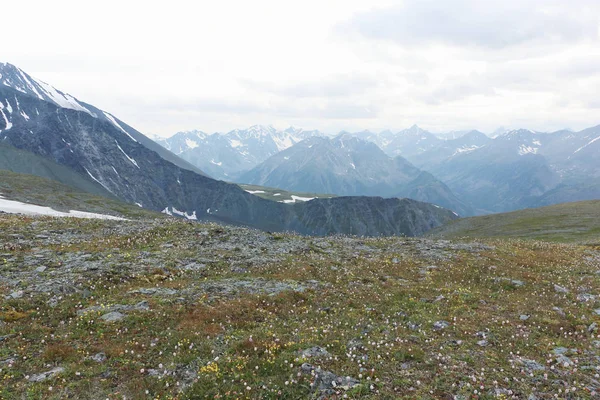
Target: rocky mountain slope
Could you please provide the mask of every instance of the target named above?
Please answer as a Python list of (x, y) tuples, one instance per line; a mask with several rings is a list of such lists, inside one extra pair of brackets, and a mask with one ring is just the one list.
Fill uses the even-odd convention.
[(0, 398), (26, 398), (252, 398), (451, 399), (455, 398), (594, 399), (600, 393), (598, 331), (600, 299), (600, 252), (597, 247), (516, 240), (452, 240), (398, 238), (306, 237), (176, 220), (90, 221), (0, 215), (0, 289)]
[[(237, 186), (214, 180), (198, 173), (181, 162), (177, 165), (155, 151), (133, 133), (126, 131), (126, 127), (99, 110), (80, 102), (73, 103), (72, 97), (55, 90), (45, 89), (55, 97), (61, 96), (70, 101), (67, 108), (57, 105), (58, 101), (48, 101), (34, 85), (27, 92), (15, 79), (8, 79), (5, 71), (15, 68), (5, 66), (0, 87), (0, 142), (51, 160), (98, 184), (120, 200), (150, 209), (193, 219), (206, 219), (246, 225), (268, 230), (279, 231), (292, 229), (304, 233), (352, 233), (370, 235), (417, 234), (454, 218), (452, 212), (417, 202), (382, 202), (378, 199), (362, 198), (359, 202), (367, 209), (376, 205), (384, 207), (379, 214), (364, 215), (355, 212), (356, 201), (351, 199), (321, 204), (317, 208), (343, 220), (326, 219), (317, 222), (310, 214), (312, 207), (301, 204), (288, 205), (265, 200), (246, 192)], [(405, 219), (416, 218), (413, 224), (420, 227), (418, 231), (406, 231)], [(335, 231), (336, 227), (351, 227), (350, 231)], [(403, 209), (409, 216), (399, 217)], [(161, 147), (161, 151), (177, 157)], [(376, 230), (385, 227), (385, 231)], [(19, 75), (26, 76), (19, 70)]]
[(391, 158), (375, 145), (347, 134), (343, 134), (333, 139), (314, 137), (301, 142), (277, 154), (239, 178), (244, 183), (275, 187), (291, 190), (321, 193), (333, 193), (337, 195), (399, 197), (406, 197), (429, 202), (451, 209), (462, 215), (472, 215), (472, 210), (458, 199), (446, 186), (429, 174), (420, 170), (401, 157)]

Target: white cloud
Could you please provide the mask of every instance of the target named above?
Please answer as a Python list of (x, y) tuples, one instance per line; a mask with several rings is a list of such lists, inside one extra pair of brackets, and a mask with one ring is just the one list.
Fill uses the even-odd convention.
[(259, 123), (283, 127), (289, 124), (326, 130), (399, 129), (417, 123), (434, 131), (475, 128), (490, 131), (500, 125), (548, 130), (565, 127), (580, 128), (598, 124), (596, 92), (600, 89), (600, 4), (595, 0), (505, 0), (501, 2), (474, 0), (378, 0), (374, 1), (342, 0), (289, 2), (280, 0), (171, 2), (125, 1), (107, 0), (93, 7), (85, 2), (68, 0), (44, 1), (23, 0), (3, 4), (3, 30), (16, 39), (3, 41), (1, 57), (83, 100), (108, 110), (144, 132), (166, 135), (189, 128), (218, 132)]

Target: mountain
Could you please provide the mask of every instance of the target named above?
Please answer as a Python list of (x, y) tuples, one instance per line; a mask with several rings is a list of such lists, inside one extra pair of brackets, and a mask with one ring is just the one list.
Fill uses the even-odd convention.
[(431, 168), (450, 158), (476, 150), (488, 144), (493, 139), (478, 131), (474, 130), (463, 134), (457, 138), (442, 141), (435, 146), (422, 153), (417, 157), (415, 157), (415, 165), (421, 168)]
[(278, 130), (270, 126), (255, 125), (247, 129), (237, 129), (224, 134), (216, 133), (209, 135), (200, 131), (192, 131), (180, 132), (167, 139), (160, 140), (158, 143), (204, 171), (214, 178), (229, 181), (235, 181), (240, 174), (251, 169), (273, 155), (307, 138), (314, 136), (324, 136), (324, 134), (316, 130), (308, 131), (292, 127), (285, 130)]
[[(93, 181), (119, 200), (153, 210), (194, 219), (212, 220), (274, 231), (294, 230), (301, 233), (353, 233), (365, 235), (413, 235), (455, 218), (452, 212), (416, 201), (385, 201), (375, 198), (343, 198), (332, 201), (318, 200), (290, 205), (262, 199), (246, 192), (236, 185), (214, 180), (199, 173), (197, 168), (192, 166), (104, 111), (78, 100), (34, 79), (10, 64), (2, 64), (0, 71), (2, 82), (0, 86), (0, 143), (26, 151), (65, 167), (89, 181)], [(314, 219), (311, 211), (329, 214), (327, 221)], [(356, 204), (365, 209), (379, 209), (370, 216), (359, 212)], [(411, 215), (402, 215), (403, 210)]]
[[(54, 105), (60, 108), (73, 110), (85, 113), (99, 121), (107, 122), (129, 137), (129, 139), (155, 152), (164, 159), (182, 168), (203, 174), (202, 171), (166, 150), (147, 137), (111, 114), (86, 103), (79, 101), (74, 97), (61, 91), (42, 81), (33, 78), (25, 72), (9, 63), (0, 63), (0, 86), (12, 88), (20, 93)], [(7, 115), (12, 113), (13, 108), (6, 98), (4, 104), (0, 106), (0, 123), (3, 119), (7, 127), (11, 123)], [(38, 113), (35, 107), (32, 114), (21, 112), (19, 116), (27, 120)]]
[(461, 198), (468, 202), (482, 213), (509, 211), (530, 206), (532, 200), (557, 186), (560, 182), (558, 175), (553, 171), (547, 159), (538, 153), (544, 136), (527, 130), (517, 130), (505, 133), (482, 147), (456, 154), (442, 162), (429, 167), (423, 167), (444, 182)]
[(457, 141), (447, 141), (437, 147), (422, 154), (416, 164), (439, 178), (445, 183), (459, 196), (483, 212), (500, 212), (572, 201), (587, 200), (600, 197), (600, 156), (600, 127), (593, 127), (580, 132), (562, 131), (551, 133), (536, 132), (526, 129), (520, 129), (503, 132), (493, 139), (489, 139), (479, 132), (473, 131)]
[(454, 210), (463, 215), (470, 215), (473, 211), (463, 203), (442, 183), (426, 172), (420, 170), (400, 156), (393, 158), (387, 155), (373, 143), (364, 141), (350, 134), (343, 134), (332, 139), (320, 137), (313, 137), (303, 141), (273, 156), (239, 178), (242, 182), (256, 185), (278, 187), (285, 189), (305, 192), (328, 193), (346, 196), (361, 196), (406, 197), (430, 202)]
[(443, 141), (429, 132), (422, 129), (416, 125), (411, 126), (413, 127), (400, 131), (394, 135), (387, 145), (383, 146), (382, 149), (388, 154), (392, 156), (396, 156), (400, 155), (412, 162), (415, 162), (421, 154), (438, 146)]

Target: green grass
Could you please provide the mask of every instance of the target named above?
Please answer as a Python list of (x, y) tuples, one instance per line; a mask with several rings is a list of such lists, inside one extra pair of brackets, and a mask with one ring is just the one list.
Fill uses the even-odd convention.
[(558, 242), (600, 242), (600, 200), (595, 200), (560, 204), (534, 209), (528, 209), (507, 213), (496, 214), (484, 216), (459, 219), (430, 232), (427, 236), (442, 238), (475, 237), (501, 237), (522, 238)]
[(287, 200), (292, 200), (292, 195), (305, 198), (329, 198), (336, 197), (335, 195), (327, 194), (320, 194), (288, 191), (280, 189), (254, 185), (240, 184), (239, 185), (241, 188), (247, 191), (254, 192), (260, 192), (258, 193), (252, 193), (264, 199), (280, 202)]

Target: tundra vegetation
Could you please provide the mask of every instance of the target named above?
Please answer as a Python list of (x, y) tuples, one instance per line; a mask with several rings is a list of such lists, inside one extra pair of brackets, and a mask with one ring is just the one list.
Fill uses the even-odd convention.
[(175, 399), (198, 398), (225, 399), (386, 399), (597, 398), (600, 388), (600, 338), (597, 333), (600, 314), (600, 246), (590, 243), (553, 243), (524, 239), (497, 238), (481, 239), (306, 237), (163, 218), (123, 221), (19, 216), (0, 214), (0, 398), (9, 399)]

